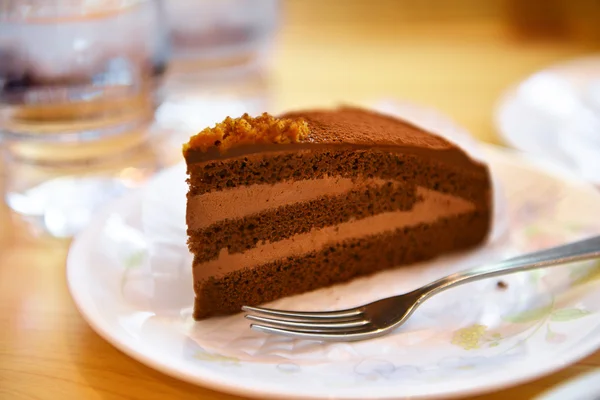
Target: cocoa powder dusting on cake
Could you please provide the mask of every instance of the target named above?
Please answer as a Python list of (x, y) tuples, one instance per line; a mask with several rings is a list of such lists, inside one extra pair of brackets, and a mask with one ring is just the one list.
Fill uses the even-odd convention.
[(377, 145), (410, 146), (439, 150), (453, 149), (458, 150), (455, 146), (443, 138), (414, 125), (410, 122), (372, 111), (353, 107), (342, 107), (333, 111), (329, 110), (311, 110), (287, 113), (282, 115), (281, 118), (304, 119), (308, 124), (310, 132), (306, 141), (314, 143), (340, 143), (364, 145)]
[(221, 153), (231, 148), (245, 144), (281, 144), (296, 143), (308, 136), (309, 130), (307, 123), (300, 118), (276, 118), (264, 112), (261, 116), (255, 118), (245, 114), (239, 118), (228, 117), (222, 122), (217, 124), (212, 128), (207, 128), (190, 138), (189, 142), (183, 145), (184, 157), (189, 150), (199, 150), (204, 152), (213, 147), (217, 147)]

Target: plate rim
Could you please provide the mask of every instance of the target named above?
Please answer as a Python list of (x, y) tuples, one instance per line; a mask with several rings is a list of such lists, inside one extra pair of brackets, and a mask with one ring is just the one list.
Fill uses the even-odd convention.
[[(332, 395), (324, 394), (297, 395), (286, 392), (235, 385), (228, 379), (223, 378), (221, 374), (215, 373), (208, 368), (202, 367), (202, 372), (193, 374), (174, 365), (167, 364), (147, 355), (140, 346), (135, 344), (135, 340), (123, 335), (112, 333), (111, 325), (96, 311), (96, 305), (89, 291), (78, 287), (77, 283), (83, 281), (85, 268), (78, 267), (75, 262), (85, 256), (85, 246), (102, 226), (102, 222), (114, 211), (129, 203), (135, 203), (149, 183), (106, 205), (99, 213), (94, 216), (87, 228), (74, 237), (71, 242), (66, 260), (66, 274), (68, 290), (79, 313), (89, 326), (100, 336), (121, 352), (148, 367), (167, 375), (194, 385), (221, 392), (245, 397), (279, 399), (330, 399)], [(517, 386), (548, 375), (576, 362), (600, 349), (600, 335), (596, 335), (582, 344), (578, 343), (555, 364), (545, 365), (531, 373), (526, 373), (518, 377), (513, 377), (484, 386), (467, 389), (460, 388), (448, 392), (419, 395), (410, 398), (426, 399), (439, 397), (452, 398), (489, 393), (496, 390)], [(485, 154), (491, 151), (506, 161), (519, 164), (568, 182), (591, 194), (600, 195), (595, 187), (572, 172), (541, 157), (518, 150), (492, 144), (478, 142)], [(400, 396), (390, 397), (386, 395), (369, 397), (378, 400), (407, 398)], [(354, 395), (335, 396), (339, 399), (356, 399), (365, 398)], [(160, 172), (152, 178), (154, 180), (176, 165)]]

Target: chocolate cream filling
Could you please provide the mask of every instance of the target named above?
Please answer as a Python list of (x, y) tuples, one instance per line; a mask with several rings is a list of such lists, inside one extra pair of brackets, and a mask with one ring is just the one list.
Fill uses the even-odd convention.
[(417, 186), (417, 193), (420, 199), (410, 211), (395, 211), (383, 213), (357, 220), (353, 220), (336, 225), (313, 230), (272, 243), (268, 242), (261, 243), (256, 247), (242, 253), (229, 254), (228, 249), (223, 249), (216, 260), (194, 264), (194, 276), (197, 281), (211, 277), (217, 278), (234, 271), (255, 267), (284, 258), (297, 256), (320, 250), (333, 243), (375, 235), (425, 223), (432, 223), (441, 218), (462, 215), (473, 211), (477, 208), (474, 203), (459, 197)]
[(230, 188), (220, 191), (206, 193), (190, 197), (187, 208), (194, 211), (187, 214), (187, 227), (192, 230), (201, 229), (223, 220), (241, 218), (264, 211), (288, 205), (314, 200), (324, 196), (332, 196), (344, 194), (351, 190), (364, 189), (375, 186), (381, 186), (393, 181), (375, 178), (347, 178), (336, 176), (326, 176), (322, 178), (296, 181), (284, 181), (271, 185), (255, 184), (247, 186)]

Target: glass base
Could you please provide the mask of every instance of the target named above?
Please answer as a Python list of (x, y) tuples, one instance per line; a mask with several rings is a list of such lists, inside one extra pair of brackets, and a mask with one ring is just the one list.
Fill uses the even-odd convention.
[(20, 216), (33, 227), (41, 228), (42, 231), (56, 237), (71, 237), (85, 227), (93, 216), (100, 208), (111, 200), (124, 194), (128, 188), (118, 177), (98, 176), (88, 177), (66, 177), (56, 178), (33, 187), (23, 192), (10, 191), (6, 194), (5, 199), (8, 206), (14, 213)]
[[(163, 139), (156, 134), (151, 137), (145, 135), (145, 140), (128, 147), (105, 146), (101, 143), (96, 143), (96, 153), (91, 156), (88, 142), (83, 148), (82, 157), (77, 158), (70, 152), (64, 151), (65, 157), (48, 157), (48, 152), (44, 152), (44, 145), (37, 143), (19, 143), (6, 146), (4, 156), (6, 178), (4, 198), (13, 215), (29, 225), (31, 233), (35, 235), (46, 234), (53, 237), (68, 238), (76, 234), (86, 227), (95, 214), (110, 202), (141, 186), (153, 175), (167, 165), (165, 158), (160, 152)], [(29, 146), (27, 155), (33, 157), (23, 157), (23, 152), (17, 152), (25, 145)], [(76, 145), (69, 150), (76, 152)]]

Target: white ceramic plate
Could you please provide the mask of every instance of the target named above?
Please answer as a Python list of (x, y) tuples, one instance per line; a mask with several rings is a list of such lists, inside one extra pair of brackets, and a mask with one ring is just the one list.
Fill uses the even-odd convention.
[[(385, 337), (356, 343), (326, 343), (296, 340), (253, 332), (241, 314), (194, 323), (191, 316), (192, 290), (189, 257), (182, 232), (183, 206), (168, 207), (164, 199), (179, 198), (182, 203), (185, 186), (178, 183), (184, 174), (180, 165), (159, 175), (145, 191), (136, 192), (105, 211), (73, 243), (67, 266), (69, 289), (82, 315), (99, 334), (131, 357), (174, 377), (222, 391), (260, 398), (362, 399), (448, 397), (486, 392), (513, 385), (550, 373), (589, 354), (600, 346), (600, 266), (595, 263), (584, 263), (502, 277), (506, 287), (500, 288), (496, 279), (472, 283), (435, 296), (419, 309), (405, 326)], [(332, 309), (362, 304), (383, 296), (400, 293), (459, 269), (475, 266), (486, 260), (502, 258), (600, 233), (600, 194), (591, 187), (546, 166), (510, 152), (485, 147), (485, 154), (505, 190), (508, 204), (504, 218), (509, 225), (508, 234), (496, 236), (492, 242), (476, 251), (411, 267), (389, 271), (341, 285), (277, 301), (271, 306), (301, 309)]]
[(502, 96), (496, 109), (495, 118), (496, 126), (501, 137), (515, 148), (548, 158), (595, 184), (600, 185), (600, 159), (598, 155), (600, 151), (600, 56), (596, 55), (573, 60), (549, 67), (532, 75), (508, 90)]

